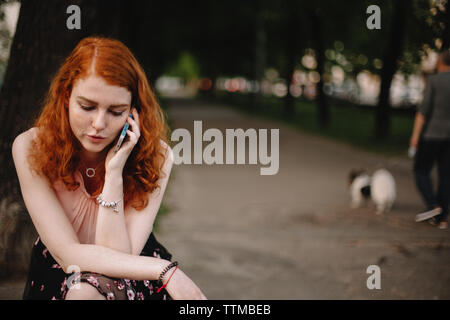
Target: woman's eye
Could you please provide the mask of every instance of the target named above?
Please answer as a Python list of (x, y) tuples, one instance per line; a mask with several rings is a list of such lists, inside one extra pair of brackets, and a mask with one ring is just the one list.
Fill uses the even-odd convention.
[(111, 113), (115, 116), (120, 116), (124, 113), (122, 112), (117, 112), (111, 111)]
[[(90, 111), (96, 108), (93, 106), (80, 105), (82, 109), (86, 111)], [(118, 112), (110, 111), (113, 116), (117, 116), (118, 117), (122, 115), (124, 113), (122, 112)]]

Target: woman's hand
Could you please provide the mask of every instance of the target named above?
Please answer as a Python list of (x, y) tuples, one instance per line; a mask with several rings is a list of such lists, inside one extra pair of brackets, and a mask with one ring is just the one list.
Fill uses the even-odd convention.
[[(173, 274), (173, 275), (169, 282), (165, 288), (173, 300), (178, 300), (208, 300), (207, 299), (195, 283), (182, 271), (178, 268)], [(163, 280), (164, 284), (172, 272), (168, 272)]]
[(140, 136), (139, 121), (139, 115), (136, 109), (133, 107), (131, 112), (134, 118), (134, 120), (127, 115), (127, 121), (130, 126), (126, 132), (128, 139), (126, 138), (119, 149), (116, 154), (114, 151), (117, 141), (116, 142), (109, 151), (106, 157), (105, 162), (105, 167), (106, 173), (113, 171), (116, 171), (122, 173), (126, 162), (134, 147), (137, 143)]

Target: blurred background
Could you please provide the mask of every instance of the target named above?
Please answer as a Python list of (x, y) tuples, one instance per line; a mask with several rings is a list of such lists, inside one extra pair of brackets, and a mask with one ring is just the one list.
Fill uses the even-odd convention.
[[(36, 235), (22, 200), (11, 156), (11, 144), (16, 136), (30, 127), (40, 108), (53, 74), (77, 43), (86, 36), (100, 35), (118, 38), (129, 47), (143, 66), (165, 112), (172, 130), (184, 127), (193, 132), (193, 120), (202, 120), (204, 129), (217, 128), (223, 132), (227, 128), (280, 128), (280, 170), (276, 176), (261, 176), (255, 165), (175, 165), (154, 233), (211, 299), (450, 299), (450, 233), (414, 222), (414, 215), (425, 209), (413, 181), (411, 160), (406, 156), (417, 105), (421, 102), (427, 76), (434, 73), (438, 51), (450, 47), (450, 4), (445, 0), (267, 1), (122, 1), (53, 1), (0, 1), (0, 164), (1, 170), (0, 204), (0, 298), (20, 298), (31, 247)], [(388, 168), (396, 179), (398, 190), (397, 202), (392, 212), (383, 216), (375, 215), (372, 206), (350, 211), (347, 178), (351, 168), (365, 168), (370, 172), (380, 167)], [(366, 267), (374, 264), (381, 267), (382, 287), (378, 290), (368, 290)], [(81, 29), (68, 30), (66, 23), (71, 14), (65, 11), (70, 5), (78, 5), (81, 11)], [(370, 5), (379, 5), (381, 29), (369, 29), (366, 23), (371, 14), (365, 12)]]

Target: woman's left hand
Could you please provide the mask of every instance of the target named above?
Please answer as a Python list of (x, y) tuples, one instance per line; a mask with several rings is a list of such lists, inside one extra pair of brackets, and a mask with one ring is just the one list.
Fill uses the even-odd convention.
[(139, 115), (136, 109), (133, 107), (131, 112), (134, 118), (134, 120), (127, 115), (127, 121), (130, 126), (126, 133), (129, 139), (125, 138), (119, 150), (115, 154), (114, 150), (117, 142), (117, 140), (109, 151), (106, 157), (105, 162), (105, 166), (106, 174), (114, 171), (118, 172), (122, 174), (125, 164), (134, 147), (137, 143), (140, 137), (139, 120)]

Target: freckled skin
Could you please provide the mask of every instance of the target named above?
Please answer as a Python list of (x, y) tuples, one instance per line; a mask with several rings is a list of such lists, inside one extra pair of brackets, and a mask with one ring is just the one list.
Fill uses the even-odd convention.
[[(82, 146), (82, 157), (85, 163), (95, 163), (105, 155), (108, 151), (106, 147), (118, 137), (126, 121), (127, 117), (130, 112), (131, 94), (126, 88), (107, 84), (103, 79), (95, 75), (91, 75), (85, 79), (79, 79), (74, 86), (69, 101), (69, 121), (72, 131)], [(87, 135), (92, 135), (104, 137), (106, 138), (99, 142), (92, 142)], [(126, 106), (114, 108), (110, 106), (119, 104), (126, 104)], [(79, 96), (92, 100), (95, 104), (90, 103)], [(91, 108), (91, 110), (84, 110), (82, 106)], [(113, 112), (121, 114), (117, 117)]]

